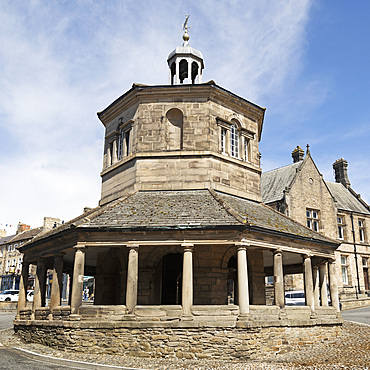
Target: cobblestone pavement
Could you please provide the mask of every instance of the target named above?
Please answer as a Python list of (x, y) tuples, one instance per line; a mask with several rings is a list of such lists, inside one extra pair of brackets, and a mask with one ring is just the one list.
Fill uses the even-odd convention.
[(21, 348), (41, 354), (55, 357), (88, 362), (134, 368), (163, 370), (170, 369), (214, 370), (229, 369), (237, 370), (246, 369), (370, 369), (370, 326), (345, 322), (341, 336), (334, 340), (304, 347), (293, 352), (260, 358), (258, 360), (250, 361), (193, 360), (140, 358), (111, 355), (102, 355), (69, 351), (57, 350), (38, 344), (24, 343), (13, 335), (13, 330), (9, 329), (0, 331), (0, 342), (5, 346)]

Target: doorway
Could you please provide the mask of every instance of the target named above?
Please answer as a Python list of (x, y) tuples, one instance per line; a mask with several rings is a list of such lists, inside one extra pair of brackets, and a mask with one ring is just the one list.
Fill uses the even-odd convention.
[(167, 305), (181, 305), (182, 299), (182, 278), (183, 258), (183, 254), (179, 253), (172, 253), (164, 256), (161, 261), (162, 268), (161, 291), (161, 300), (160, 304)]

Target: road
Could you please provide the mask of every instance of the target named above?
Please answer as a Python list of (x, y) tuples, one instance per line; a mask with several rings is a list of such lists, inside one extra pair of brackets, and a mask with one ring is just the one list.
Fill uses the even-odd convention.
[(344, 320), (370, 325), (370, 307), (364, 307), (362, 308), (354, 309), (346, 311), (341, 311)]

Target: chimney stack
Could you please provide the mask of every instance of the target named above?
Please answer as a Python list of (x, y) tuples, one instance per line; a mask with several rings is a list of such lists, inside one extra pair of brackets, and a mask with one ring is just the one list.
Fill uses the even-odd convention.
[(30, 230), (30, 226), (25, 224), (20, 223), (19, 222), (17, 226), (17, 230), (16, 234), (20, 234), (22, 232), (26, 230)]
[(51, 217), (44, 217), (44, 224), (43, 226), (44, 230), (50, 230), (60, 225), (61, 223), (60, 219)]
[(293, 163), (295, 163), (303, 160), (304, 158), (304, 150), (299, 146), (297, 146), (293, 151), (292, 153)]
[(338, 183), (342, 183), (346, 188), (350, 187), (350, 181), (349, 181), (347, 172), (348, 162), (342, 158), (340, 159), (339, 159), (333, 164), (333, 168), (335, 172), (335, 181)]

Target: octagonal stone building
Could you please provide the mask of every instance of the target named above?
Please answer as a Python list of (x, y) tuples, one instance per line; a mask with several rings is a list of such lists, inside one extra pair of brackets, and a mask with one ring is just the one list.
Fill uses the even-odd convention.
[[(202, 83), (203, 57), (200, 52), (190, 47), (185, 32), (183, 45), (175, 49), (168, 57), (170, 85), (150, 86), (137, 84), (97, 115), (105, 127), (105, 139), (101, 197), (99, 206), (52, 230), (41, 234), (20, 249), (24, 256), (18, 311), (14, 324), (16, 333), (24, 339), (84, 351), (87, 345), (93, 351), (156, 357), (253, 357), (264, 351), (278, 352), (317, 339), (336, 337), (341, 327), (335, 271), (334, 251), (338, 246), (337, 242), (311, 230), (261, 203), (260, 182), (261, 173), (259, 148), (265, 109), (236, 95), (212, 82)], [(304, 272), (306, 306), (286, 307), (284, 293), (284, 275)], [(37, 271), (32, 309), (26, 306), (27, 264), (37, 264)], [(94, 300), (87, 303), (82, 301), (84, 276), (94, 276)], [(68, 302), (61, 302), (62, 273), (70, 276)], [(46, 304), (46, 272), (49, 268), (53, 270), (50, 301)], [(266, 282), (267, 276), (273, 276), (273, 303), (268, 305)]]

